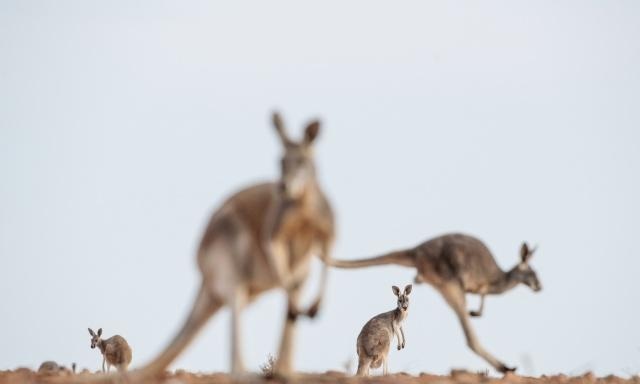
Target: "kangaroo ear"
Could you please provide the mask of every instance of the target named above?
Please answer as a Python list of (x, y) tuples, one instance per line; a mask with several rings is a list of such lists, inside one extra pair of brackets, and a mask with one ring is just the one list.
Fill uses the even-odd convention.
[(291, 141), (288, 136), (285, 129), (283, 121), (279, 113), (278, 112), (274, 112), (272, 116), (272, 120), (277, 133), (279, 138), (280, 138), (281, 143), (285, 146), (291, 143)]
[(397, 296), (399, 296), (400, 292), (400, 289), (396, 286), (392, 286), (393, 293)]
[(530, 257), (530, 251), (528, 246), (526, 242), (523, 242), (521, 246), (520, 254), (521, 260), (521, 262), (526, 263)]
[(412, 289), (412, 285), (410, 284), (406, 286), (404, 290), (405, 295), (409, 295), (411, 293)]
[(309, 145), (316, 139), (319, 132), (320, 126), (320, 122), (316, 120), (309, 123), (309, 124), (305, 130), (304, 140), (304, 144)]
[(88, 331), (91, 336), (94, 336), (95, 335), (94, 331), (90, 328), (88, 328)]
[(101, 336), (102, 332), (102, 328), (99, 328), (97, 334), (99, 336)]

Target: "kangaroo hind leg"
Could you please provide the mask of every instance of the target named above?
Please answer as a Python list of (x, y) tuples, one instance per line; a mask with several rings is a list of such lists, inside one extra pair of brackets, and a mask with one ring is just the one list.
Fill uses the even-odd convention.
[(359, 357), (359, 361), (356, 375), (359, 376), (368, 376), (369, 374), (370, 367), (372, 362), (372, 359), (368, 357)]
[(223, 302), (220, 299), (213, 297), (203, 283), (199, 290), (190, 313), (183, 324), (183, 326), (166, 348), (153, 360), (141, 369), (140, 373), (142, 377), (152, 377), (165, 370), (175, 359), (191, 342), (213, 314), (223, 306)]
[(450, 283), (439, 288), (440, 292), (446, 301), (456, 314), (463, 329), (468, 347), (500, 372), (514, 371), (516, 368), (510, 368), (493, 356), (482, 347), (471, 325), (466, 307), (465, 293), (459, 283)]
[(245, 288), (241, 286), (236, 288), (230, 302), (231, 312), (231, 372), (235, 375), (243, 374), (245, 371), (242, 355), (241, 320), (241, 313), (247, 302), (247, 293)]

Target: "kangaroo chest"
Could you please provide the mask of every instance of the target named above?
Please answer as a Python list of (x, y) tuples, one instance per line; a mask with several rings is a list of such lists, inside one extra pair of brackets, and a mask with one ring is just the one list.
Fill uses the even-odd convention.
[(407, 316), (407, 311), (402, 311), (396, 310), (394, 313), (393, 323), (395, 327), (400, 327)]
[(100, 340), (100, 341), (97, 345), (101, 353), (102, 354), (104, 355), (105, 354), (106, 346), (106, 342), (104, 340)]
[(282, 213), (282, 214), (274, 240), (280, 242), (287, 251), (289, 258), (288, 263), (292, 266), (309, 259), (310, 255), (321, 242), (326, 240), (328, 236), (325, 232), (324, 218), (316, 212), (312, 210), (305, 210), (301, 208), (291, 208)]
[(285, 225), (283, 236), (280, 238), (283, 242), (288, 254), (290, 267), (294, 267), (298, 264), (309, 261), (312, 254), (316, 249), (322, 237), (318, 227), (312, 220), (308, 220), (304, 219), (293, 220)]

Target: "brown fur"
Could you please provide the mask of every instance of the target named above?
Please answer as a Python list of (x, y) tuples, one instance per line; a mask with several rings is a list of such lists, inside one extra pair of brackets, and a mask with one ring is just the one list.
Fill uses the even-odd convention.
[(72, 364), (72, 368), (71, 370), (64, 365), (60, 365), (54, 361), (44, 361), (39, 367), (37, 373), (43, 375), (50, 375), (69, 376), (75, 374), (75, 363)]
[(132, 351), (126, 340), (121, 335), (115, 335), (107, 339), (101, 339), (102, 329), (100, 328), (96, 334), (89, 328), (89, 332), (92, 337), (92, 347), (97, 346), (103, 356), (102, 371), (105, 372), (105, 362), (106, 364), (106, 372), (109, 372), (111, 366), (115, 366), (120, 371), (126, 371), (132, 360)]
[[(425, 282), (435, 287), (442, 295), (458, 317), (465, 334), (468, 346), (500, 372), (510, 371), (516, 369), (508, 367), (488, 353), (480, 344), (470, 324), (468, 315), (481, 316), (484, 305), (484, 296), (488, 294), (500, 294), (514, 287), (519, 283), (524, 283), (536, 291), (542, 289), (535, 273), (527, 264), (534, 251), (529, 249), (526, 243), (522, 245), (520, 262), (508, 272), (503, 271), (496, 263), (489, 249), (477, 238), (462, 234), (447, 234), (429, 240), (411, 249), (395, 251), (378, 257), (356, 260), (330, 260), (329, 264), (341, 268), (356, 268), (388, 264), (393, 264), (413, 267), (417, 269), (416, 283)], [(481, 294), (481, 308), (477, 311), (467, 311), (465, 293)]]
[(37, 372), (41, 374), (56, 374), (60, 372), (62, 368), (62, 367), (57, 364), (56, 362), (52, 361), (44, 361), (39, 367)]
[(409, 297), (412, 288), (409, 284), (402, 293), (396, 286), (392, 287), (395, 295), (398, 296), (397, 306), (394, 310), (382, 313), (369, 320), (363, 327), (357, 338), (357, 344), (358, 364), (357, 375), (362, 376), (369, 376), (369, 368), (378, 368), (382, 365), (384, 374), (388, 374), (387, 362), (387, 358), (393, 337), (396, 336), (398, 343), (397, 350), (405, 348), (405, 339), (402, 324), (408, 313)]
[(184, 349), (212, 315), (225, 305), (230, 306), (232, 317), (231, 342), (231, 371), (238, 374), (244, 371), (240, 348), (240, 316), (244, 307), (266, 291), (282, 287), (288, 295), (288, 305), (276, 368), (279, 373), (288, 373), (292, 370), (293, 344), (296, 317), (301, 314), (314, 317), (318, 310), (325, 287), (328, 268), (323, 266), (321, 288), (312, 305), (303, 311), (298, 308), (299, 295), (308, 275), (312, 254), (319, 253), (322, 259), (327, 259), (334, 240), (334, 219), (330, 204), (316, 181), (312, 145), (319, 131), (319, 124), (316, 120), (308, 125), (303, 140), (296, 142), (289, 138), (279, 115), (274, 114), (273, 121), (284, 150), (280, 180), (250, 186), (230, 196), (212, 216), (202, 237), (197, 255), (198, 266), (202, 277), (201, 287), (191, 311), (181, 330), (165, 350), (142, 370), (142, 376), (153, 375), (165, 369)]

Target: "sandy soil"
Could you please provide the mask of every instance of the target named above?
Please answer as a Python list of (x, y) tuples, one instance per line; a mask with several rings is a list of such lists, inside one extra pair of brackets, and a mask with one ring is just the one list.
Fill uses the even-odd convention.
[[(300, 383), (304, 384), (321, 383), (388, 383), (411, 384), (451, 384), (455, 383), (470, 384), (502, 384), (506, 383), (525, 384), (596, 384), (610, 384), (627, 383), (640, 384), (640, 377), (625, 379), (614, 376), (597, 377), (590, 372), (581, 376), (570, 377), (562, 374), (552, 376), (530, 377), (519, 376), (511, 373), (504, 376), (490, 376), (462, 371), (455, 371), (447, 376), (441, 376), (425, 373), (415, 376), (401, 373), (385, 376), (374, 376), (367, 378), (356, 378), (341, 372), (330, 371), (323, 374), (299, 374), (294, 377), (268, 379), (259, 375), (252, 375), (237, 381), (226, 374), (208, 374), (192, 373), (179, 370), (175, 372), (165, 374), (148, 383), (183, 384), (209, 384), (244, 383)], [(11, 371), (0, 371), (0, 383), (5, 384), (40, 383), (63, 383), (104, 382), (125, 383), (130, 382), (126, 377), (115, 375), (108, 376), (100, 374), (84, 373), (75, 375), (65, 372), (50, 374), (38, 373), (28, 369), (22, 368)]]

